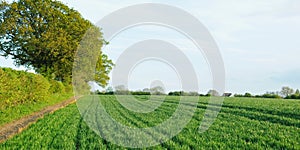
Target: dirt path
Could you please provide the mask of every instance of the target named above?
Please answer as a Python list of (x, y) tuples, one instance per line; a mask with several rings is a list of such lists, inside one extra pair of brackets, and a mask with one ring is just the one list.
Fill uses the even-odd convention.
[(76, 102), (76, 97), (74, 97), (70, 99), (62, 102), (58, 104), (51, 106), (49, 106), (45, 108), (38, 112), (36, 112), (28, 116), (24, 117), (20, 119), (4, 125), (0, 127), (0, 143), (4, 142), (5, 141), (11, 137), (19, 133), (25, 129), (31, 124), (36, 122), (36, 121), (44, 116), (44, 115), (55, 112), (55, 111), (68, 105), (72, 103)]

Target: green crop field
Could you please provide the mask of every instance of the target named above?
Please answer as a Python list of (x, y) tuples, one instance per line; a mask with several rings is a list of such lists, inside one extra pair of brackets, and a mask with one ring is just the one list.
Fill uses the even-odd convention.
[[(300, 149), (300, 100), (269, 99), (247, 98), (226, 98), (219, 114), (213, 125), (205, 133), (199, 133), (198, 129), (204, 114), (209, 99), (206, 97), (200, 97), (196, 111), (192, 119), (180, 133), (166, 142), (149, 148), (154, 149), (218, 149), (216, 148), (226, 149)], [(0, 149), (127, 149), (104, 140), (90, 129), (84, 121), (79, 112), (76, 104), (73, 104), (45, 117), (29, 127), (29, 128), (0, 145)], [(154, 111), (149, 113), (138, 113), (130, 111), (117, 102), (115, 96), (100, 96), (101, 102), (105, 107), (108, 113), (117, 121), (127, 126), (136, 127), (151, 127), (159, 124), (170, 117), (174, 112), (178, 105), (180, 97), (175, 97), (167, 96), (165, 101)], [(148, 96), (138, 96), (138, 100), (145, 100)]]

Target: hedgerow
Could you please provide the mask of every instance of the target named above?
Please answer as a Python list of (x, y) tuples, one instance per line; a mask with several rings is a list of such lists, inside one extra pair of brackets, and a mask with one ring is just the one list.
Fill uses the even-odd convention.
[(37, 74), (31, 73), (24, 71), (19, 71), (8, 68), (0, 68), (0, 111), (7, 108), (16, 106), (27, 103), (34, 103), (44, 101), (49, 97), (54, 94), (61, 94), (65, 93), (65, 86), (60, 82), (53, 80), (49, 80), (42, 76)]

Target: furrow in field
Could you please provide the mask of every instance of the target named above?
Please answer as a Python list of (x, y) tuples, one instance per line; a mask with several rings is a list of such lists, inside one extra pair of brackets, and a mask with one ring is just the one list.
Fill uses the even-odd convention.
[[(230, 113), (236, 115), (237, 115), (251, 119), (257, 120), (270, 122), (287, 126), (294, 126), (300, 128), (300, 123), (299, 119), (294, 119), (280, 116), (271, 114), (267, 114), (259, 112), (254, 112), (242, 109), (239, 109), (239, 107), (230, 107), (232, 108), (224, 107), (222, 106), (221, 112)], [(201, 109), (207, 109), (207, 103), (205, 103), (199, 102), (197, 107)], [(191, 106), (189, 103), (183, 103), (184, 105)], [(166, 102), (170, 103), (174, 103), (176, 102), (167, 101)], [(211, 108), (215, 107), (214, 106), (213, 104)]]
[[(222, 108), (237, 109), (241, 110), (241, 109), (251, 112), (257, 112), (261, 113), (268, 114), (276, 116), (281, 116), (286, 118), (297, 119), (299, 120), (300, 118), (300, 114), (296, 114), (300, 112), (300, 111), (296, 111), (290, 112), (280, 111), (268, 108), (268, 106), (267, 106), (264, 108), (258, 108), (241, 106), (240, 104), (240, 106), (234, 105), (224, 104), (223, 103)], [(204, 105), (208, 105), (208, 103), (206, 102), (202, 102), (200, 101), (199, 103)]]

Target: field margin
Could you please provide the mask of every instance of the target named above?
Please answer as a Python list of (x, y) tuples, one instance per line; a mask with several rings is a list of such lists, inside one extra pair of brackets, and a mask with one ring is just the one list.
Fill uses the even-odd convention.
[(1, 143), (7, 140), (17, 134), (21, 132), (32, 124), (36, 122), (37, 120), (42, 118), (46, 115), (54, 112), (69, 105), (70, 104), (77, 102), (75, 101), (80, 97), (71, 97), (71, 98), (62, 102), (45, 108), (40, 111), (32, 113), (33, 114), (24, 117), (18, 120), (16, 120), (10, 123), (5, 124), (1, 126), (0, 127), (0, 143)]

